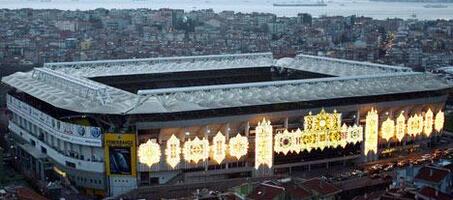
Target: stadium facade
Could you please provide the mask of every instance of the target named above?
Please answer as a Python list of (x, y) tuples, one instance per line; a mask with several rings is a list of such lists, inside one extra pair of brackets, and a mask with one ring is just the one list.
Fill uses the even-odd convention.
[(252, 177), (312, 170), (313, 167), (339, 165), (357, 162), (368, 162), (403, 152), (435, 145), (443, 128), (444, 120), (443, 109), (451, 86), (433, 74), (414, 72), (407, 68), (303, 55), (298, 55), (294, 58), (273, 59), (272, 53), (244, 54), (80, 62), (60, 63), (48, 63), (27, 73), (19, 72), (3, 78), (2, 82), (12, 87), (7, 97), (7, 106), (10, 118), (9, 125), (10, 135), (14, 137), (18, 160), (23, 168), (34, 174), (37, 179), (63, 178), (87, 193), (101, 196), (116, 195), (138, 187), (157, 184), (204, 181), (240, 177)]

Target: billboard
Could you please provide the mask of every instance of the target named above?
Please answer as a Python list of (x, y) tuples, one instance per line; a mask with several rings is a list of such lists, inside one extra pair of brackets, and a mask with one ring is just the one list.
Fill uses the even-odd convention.
[(99, 127), (85, 126), (70, 123), (58, 120), (47, 114), (17, 99), (10, 95), (8, 95), (7, 102), (8, 109), (12, 111), (23, 118), (38, 126), (47, 132), (60, 139), (73, 143), (90, 146), (95, 146), (102, 147), (102, 141), (101, 137), (102, 133), (101, 129)]
[(104, 135), (105, 153), (105, 158), (106, 170), (107, 176), (114, 175), (123, 175), (136, 176), (136, 164), (137, 160), (136, 149), (136, 141), (135, 134), (121, 134), (107, 133)]

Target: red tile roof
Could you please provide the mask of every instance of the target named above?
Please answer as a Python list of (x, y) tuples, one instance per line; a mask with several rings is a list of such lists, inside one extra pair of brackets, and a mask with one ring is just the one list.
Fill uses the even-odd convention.
[(292, 181), (283, 183), (279, 182), (275, 182), (269, 181), (270, 182), (265, 182), (260, 184), (250, 193), (247, 196), (248, 199), (260, 199), (258, 200), (265, 199), (273, 199), (279, 196), (280, 195), (285, 195), (285, 197), (293, 197), (300, 200), (311, 198), (313, 195), (313, 193), (303, 188), (298, 184)]
[(273, 199), (284, 192), (285, 191), (284, 188), (269, 185), (265, 184), (259, 184), (252, 192), (247, 195), (247, 198), (250, 199), (260, 200), (263, 199), (269, 200)]
[(440, 192), (439, 192), (434, 189), (430, 187), (423, 187), (418, 193), (418, 195), (427, 199), (434, 200), (452, 200), (453, 198), (453, 196)]
[(16, 191), (18, 199), (23, 200), (46, 200), (48, 199), (44, 197), (37, 193), (31, 189), (26, 187), (19, 187), (15, 189), (17, 190)]
[(289, 195), (293, 197), (298, 197), (294, 199), (307, 199), (313, 196), (314, 195), (310, 192), (299, 186), (295, 184), (289, 184), (284, 186), (287, 191), (288, 191)]
[(326, 195), (335, 194), (341, 191), (341, 189), (340, 189), (334, 185), (326, 181), (319, 178), (313, 178), (302, 183), (302, 186), (307, 189), (314, 191), (322, 195)]
[(382, 191), (378, 191), (380, 192), (375, 192), (367, 193), (364, 195), (357, 196), (352, 199), (354, 200), (373, 200), (378, 199), (386, 192)]
[(434, 183), (439, 183), (448, 175), (450, 171), (448, 169), (444, 169), (430, 166), (426, 166), (421, 168), (415, 178), (416, 179), (423, 180)]

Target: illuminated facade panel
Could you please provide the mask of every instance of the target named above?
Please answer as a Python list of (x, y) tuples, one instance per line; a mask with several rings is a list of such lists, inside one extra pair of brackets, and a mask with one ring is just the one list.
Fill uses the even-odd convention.
[(313, 115), (310, 111), (309, 115), (304, 117), (304, 130), (302, 136), (302, 150), (312, 151), (310, 150), (318, 148), (322, 150), (327, 147), (334, 147), (342, 146), (341, 138), (341, 114), (334, 111), (334, 113), (327, 113), (323, 108), (318, 115)]
[(428, 109), (428, 110), (425, 114), (424, 127), (423, 131), (425, 135), (429, 137), (431, 135), (433, 128), (433, 120), (434, 122), (433, 117), (434, 119), (433, 112), (432, 113), (431, 109)]
[(346, 143), (356, 144), (363, 141), (363, 128), (362, 126), (358, 126), (355, 124), (352, 126), (348, 126), (346, 129), (346, 136), (345, 134), (346, 139)]
[(302, 133), (300, 145), (301, 145), (301, 151), (305, 150), (308, 152), (309, 152), (313, 149), (316, 149), (317, 147), (317, 136), (315, 132), (311, 131), (305, 131), (305, 129)]
[(435, 127), (434, 127), (436, 131), (440, 132), (443, 129), (444, 125), (445, 118), (444, 111), (443, 113), (440, 109), (439, 112), (436, 114), (435, 119)]
[(320, 149), (321, 151), (324, 150), (325, 147), (328, 146), (328, 137), (327, 132), (321, 131), (322, 132), (315, 133), (317, 139), (319, 139), (313, 144), (315, 145), (314, 148), (316, 149)]
[[(349, 141), (348, 134), (348, 126), (344, 123), (342, 127), (341, 128), (341, 133), (342, 141), (340, 145), (344, 148), (348, 142)], [(341, 144), (344, 142), (346, 144)]]
[(372, 110), (367, 113), (366, 119), (365, 134), (365, 138), (364, 153), (367, 154), (371, 152), (377, 153), (378, 143), (378, 125), (379, 119), (377, 111), (372, 108)]
[(391, 138), (395, 136), (395, 124), (394, 120), (390, 119), (390, 117), (386, 117), (388, 118), (382, 123), (381, 128), (381, 138), (386, 140), (388, 142)]
[(278, 153), (282, 153), (285, 155), (289, 152), (295, 153), (299, 153), (300, 151), (300, 144), (301, 133), (300, 129), (297, 129), (297, 131), (293, 131), (289, 132), (288, 130), (283, 130), (285, 131), (276, 134), (274, 140), (275, 140), (274, 145), (274, 151)]
[(255, 134), (256, 134), (255, 139), (255, 168), (257, 169), (262, 165), (264, 165), (270, 168), (272, 167), (273, 163), (273, 129), (271, 125), (270, 121), (263, 119), (263, 121), (258, 123)]
[(295, 131), (291, 131), (290, 134), (292, 134), (293, 142), (293, 146), (292, 144), (291, 148), (292, 146), (291, 151), (298, 154), (299, 152), (300, 154), (301, 148), (301, 142), (302, 132), (299, 128)]
[(173, 168), (175, 168), (177, 166), (181, 159), (180, 155), (181, 153), (180, 140), (174, 135), (173, 134), (167, 142), (165, 152), (166, 158), (166, 162)]
[(417, 114), (415, 114), (408, 119), (407, 124), (407, 130), (409, 135), (412, 136), (416, 136), (422, 133), (423, 131), (423, 118), (421, 115)]
[(340, 130), (341, 122), (341, 114), (336, 112), (334, 109), (334, 113), (328, 113), (323, 109), (321, 109), (320, 113), (316, 115), (312, 115), (311, 111), (310, 113), (309, 111), (309, 115), (304, 117), (304, 130), (307, 131), (329, 131), (331, 130), (336, 131)]
[(214, 137), (213, 139), (212, 150), (212, 159), (218, 163), (219, 164), (225, 159), (226, 155), (226, 148), (227, 150), (226, 140), (225, 136), (219, 131)]
[(242, 135), (238, 133), (235, 137), (230, 138), (229, 143), (229, 155), (236, 158), (236, 159), (240, 159), (241, 157), (246, 155), (248, 151), (249, 144), (248, 139), (246, 136), (240, 136)]
[(207, 159), (209, 156), (209, 143), (207, 139), (206, 138), (200, 139), (196, 136), (194, 140), (190, 140), (190, 139), (184, 143), (183, 151), (184, 157), (187, 162), (191, 162), (198, 163), (199, 161), (203, 161)]
[(342, 140), (342, 135), (340, 130), (339, 129), (335, 131), (328, 132), (327, 137), (328, 135), (327, 141), (328, 139), (328, 146), (333, 147), (331, 148), (336, 148), (340, 146), (343, 147), (346, 145), (345, 141), (347, 140), (343, 139)]
[(395, 135), (397, 139), (397, 140), (401, 142), (404, 137), (406, 133), (406, 120), (404, 115), (402, 111), (399, 116), (397, 118), (395, 129)]
[(140, 163), (145, 164), (149, 167), (150, 167), (155, 164), (160, 162), (161, 154), (161, 152), (160, 145), (158, 144), (153, 140), (148, 139), (146, 143), (141, 144), (138, 149), (138, 153), (139, 161)]

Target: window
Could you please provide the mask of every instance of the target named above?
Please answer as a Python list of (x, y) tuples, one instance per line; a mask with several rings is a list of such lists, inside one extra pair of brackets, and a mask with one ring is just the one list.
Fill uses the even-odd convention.
[(30, 143), (32, 146), (36, 146), (36, 142), (34, 140), (30, 139)]
[(26, 121), (27, 125), (27, 130), (31, 132), (32, 132), (32, 124), (28, 121)]
[(41, 146), (41, 151), (42, 153), (47, 154), (47, 149), (45, 147)]

